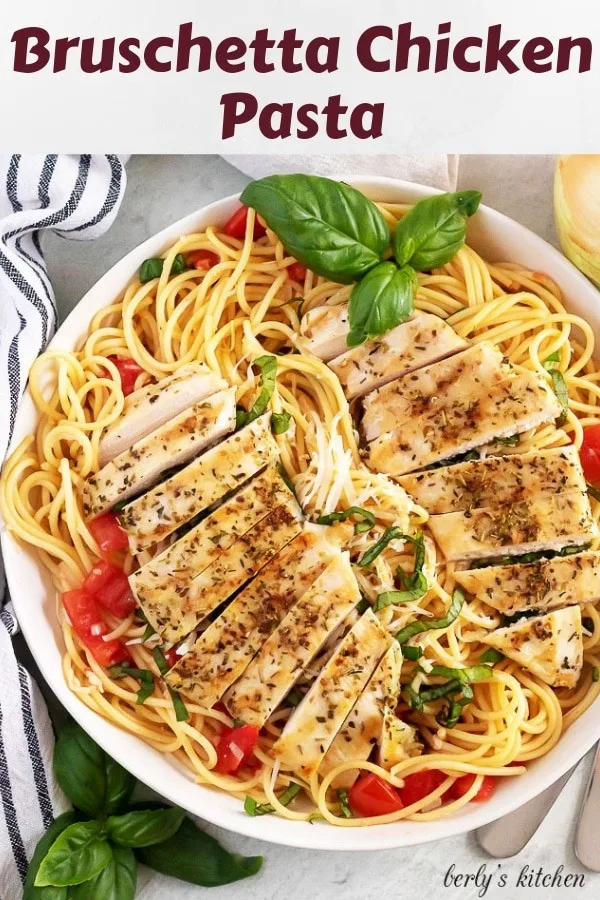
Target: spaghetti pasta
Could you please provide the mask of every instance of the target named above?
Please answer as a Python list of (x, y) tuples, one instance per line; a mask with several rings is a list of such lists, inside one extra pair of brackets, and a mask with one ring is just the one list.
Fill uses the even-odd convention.
[[(236, 387), (237, 402), (249, 407), (256, 394), (257, 378), (251, 362), (264, 352), (278, 354), (278, 375), (271, 409), (290, 414), (293, 426), (277, 438), (283, 465), (309, 518), (357, 505), (374, 513), (377, 531), (351, 537), (347, 546), (354, 560), (391, 524), (409, 533), (426, 526), (427, 512), (415, 505), (392, 479), (369, 470), (362, 461), (351, 410), (336, 376), (324, 362), (297, 349), (300, 317), (313, 307), (347, 302), (352, 286), (340, 286), (306, 271), (302, 284), (289, 275), (294, 262), (272, 230), (254, 240), (255, 214), (249, 209), (244, 240), (226, 235), (216, 227), (182, 237), (166, 252), (162, 274), (144, 284), (132, 281), (121, 297), (93, 316), (89, 330), (72, 352), (49, 350), (36, 361), (30, 373), (30, 390), (40, 415), (36, 432), (21, 443), (6, 462), (0, 484), (0, 510), (7, 526), (19, 540), (34, 546), (59, 592), (78, 587), (101, 553), (82, 513), (82, 486), (87, 476), (98, 470), (98, 448), (102, 431), (122, 414), (124, 399), (113, 356), (132, 357), (143, 370), (135, 387), (169, 376), (188, 363), (198, 360)], [(255, 753), (257, 766), (238, 777), (217, 774), (215, 740), (232, 721), (222, 707), (207, 709), (186, 699), (189, 720), (178, 722), (165, 684), (158, 679), (152, 696), (139, 705), (134, 677), (112, 678), (78, 639), (60, 601), (56, 604), (65, 642), (64, 677), (71, 690), (90, 708), (184, 765), (196, 781), (242, 798), (249, 793), (284, 817), (306, 821), (316, 814), (333, 824), (349, 827), (390, 822), (404, 817), (423, 822), (451, 814), (476, 797), (485, 775), (516, 777), (526, 763), (548, 752), (600, 692), (592, 674), (600, 664), (600, 614), (591, 602), (585, 606), (584, 670), (577, 688), (554, 690), (507, 658), (495, 664), (492, 679), (473, 685), (474, 697), (454, 727), (441, 727), (431, 712), (404, 710), (426, 743), (426, 753), (403, 760), (389, 772), (372, 762), (350, 761), (308, 783), (275, 765), (268, 753), (290, 713), (279, 708), (263, 730)], [(543, 425), (522, 436), (519, 451), (581, 444), (585, 425), (600, 424), (600, 371), (593, 357), (595, 337), (588, 323), (566, 311), (558, 286), (544, 275), (510, 262), (489, 264), (467, 245), (449, 263), (430, 274), (420, 274), (415, 307), (446, 319), (462, 338), (491, 341), (515, 364), (544, 373), (544, 360), (555, 353), (569, 393), (570, 408), (564, 426)], [(420, 800), (393, 813), (366, 819), (343, 817), (330, 783), (346, 768), (361, 768), (399, 787), (409, 774), (435, 768), (444, 772), (444, 781)], [(501, 623), (497, 611), (471, 598), (447, 630), (421, 634), (422, 666), (460, 667), (477, 663), (485, 648), (480, 637)], [(419, 616), (438, 618), (445, 614), (455, 587), (454, 566), (440, 559), (433, 540), (426, 538), (426, 566), (429, 588), (422, 598), (380, 610), (380, 619), (393, 633)], [(393, 588), (396, 566), (410, 571), (412, 548), (392, 542), (370, 569), (355, 568), (360, 588), (367, 601)], [(106, 612), (108, 635), (125, 641), (135, 666), (158, 674), (151, 641), (143, 642), (144, 626), (132, 615), (121, 622)], [(219, 258), (212, 267), (168, 275), (175, 256), (201, 250)], [(311, 804), (290, 809), (279, 802), (280, 792), (297, 780)], [(462, 797), (442, 806), (441, 798), (457, 777), (470, 773), (476, 778)], [(405, 205), (377, 204), (391, 226), (408, 210)], [(136, 558), (124, 553), (123, 568), (128, 574), (151, 557), (146, 550)], [(414, 679), (414, 664), (405, 659), (402, 681)], [(594, 517), (600, 519), (600, 502), (592, 501)]]

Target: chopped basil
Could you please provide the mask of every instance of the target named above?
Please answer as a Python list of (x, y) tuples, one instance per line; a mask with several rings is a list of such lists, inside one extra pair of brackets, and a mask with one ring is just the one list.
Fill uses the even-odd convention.
[(595, 486), (591, 484), (586, 482), (587, 493), (595, 500), (600, 501), (600, 489), (596, 488)]
[(154, 690), (154, 676), (150, 670), (131, 667), (124, 663), (108, 667), (109, 675), (116, 680), (129, 676), (134, 678), (140, 681), (140, 687), (138, 691), (136, 703), (140, 705), (144, 703), (146, 699), (151, 696)]
[(340, 810), (342, 817), (347, 818), (352, 818), (353, 814), (350, 807), (348, 791), (344, 788), (338, 788), (337, 791), (338, 800), (340, 805)]
[(412, 646), (407, 644), (402, 647), (402, 653), (404, 658), (410, 661), (415, 661), (421, 658), (424, 653), (423, 649), (419, 646)]
[[(448, 698), (448, 704), (437, 714), (436, 719), (440, 725), (447, 727), (454, 727), (457, 723), (463, 708), (471, 702), (474, 696), (471, 683), (493, 678), (493, 670), (487, 665), (476, 665), (460, 669), (443, 666), (433, 666), (427, 674), (449, 679), (444, 683), (427, 687), (417, 692), (412, 685), (408, 685), (403, 691), (411, 707), (423, 712), (425, 704), (444, 698)], [(416, 671), (426, 671), (418, 666)]]
[(397, 567), (396, 576), (401, 582), (404, 589), (387, 591), (378, 596), (373, 608), (374, 612), (390, 605), (417, 601), (427, 592), (428, 588), (427, 580), (422, 570), (424, 565), (425, 557), (424, 535), (419, 533), (416, 538), (408, 537), (406, 538), (415, 545), (415, 553), (413, 571), (409, 577), (400, 567)]
[(564, 557), (588, 550), (591, 544), (587, 543), (582, 545), (567, 545), (559, 550), (547, 550), (530, 552), (525, 554), (517, 555), (507, 555), (495, 557), (490, 557), (472, 561), (470, 567), (471, 570), (490, 566), (533, 563), (542, 560), (548, 560), (558, 557)]
[(556, 350), (545, 359), (543, 364), (546, 369), (550, 371), (553, 367), (553, 364), (560, 362), (560, 354), (558, 350)]
[(302, 695), (295, 689), (291, 689), (286, 696), (283, 705), (289, 708), (294, 708), (298, 706), (302, 699)]
[(272, 355), (264, 355), (254, 360), (252, 365), (259, 367), (261, 374), (260, 381), (261, 385), (261, 389), (258, 397), (251, 409), (247, 411), (239, 406), (236, 411), (236, 426), (238, 429), (252, 422), (265, 412), (275, 390), (277, 366), (277, 358)]
[(159, 646), (158, 646), (153, 649), (153, 657), (154, 661), (158, 668), (160, 673), (163, 677), (166, 675), (170, 668), (162, 650)]
[(291, 417), (290, 413), (286, 411), (279, 413), (272, 413), (271, 420), (271, 429), (273, 434), (278, 435), (285, 433), (289, 428)]
[(291, 478), (282, 464), (279, 461), (278, 466), (278, 470), (283, 480), (288, 488), (294, 495), (297, 498), (295, 487)]
[[(139, 272), (139, 280), (143, 284), (161, 276), (163, 269), (165, 260), (161, 258), (149, 258), (142, 263)], [(177, 275), (187, 270), (188, 267), (182, 254), (176, 254), (173, 261), (169, 275)]]
[(596, 667), (593, 667), (592, 672), (592, 681), (595, 682), (599, 682), (600, 680), (600, 668)]
[(151, 637), (156, 634), (156, 632), (152, 625), (148, 623), (143, 634), (141, 639), (143, 644)]
[(176, 717), (176, 721), (188, 721), (190, 717), (189, 711), (188, 711), (186, 706), (179, 693), (168, 685), (168, 690), (174, 709)]
[(401, 539), (408, 540), (414, 543), (415, 539), (403, 533), (400, 528), (394, 526), (386, 529), (384, 533), (380, 539), (368, 549), (358, 561), (357, 565), (361, 567), (369, 567), (385, 548), (395, 539)]
[(363, 533), (371, 529), (375, 524), (375, 517), (373, 513), (358, 506), (352, 506), (341, 512), (334, 512), (324, 515), (320, 515), (317, 519), (317, 524), (326, 525), (331, 525), (337, 522), (341, 522), (345, 521), (352, 516), (357, 516), (361, 517), (363, 521), (355, 523), (354, 528), (354, 533), (357, 534)]
[(508, 446), (517, 446), (520, 442), (520, 434), (515, 434), (507, 437), (498, 437), (494, 438), (494, 442), (501, 445)]
[(503, 618), (502, 626), (505, 627), (509, 626), (517, 622), (522, 619), (528, 619), (539, 615), (538, 610), (534, 609), (529, 609), (509, 615), (504, 615)]
[(552, 379), (553, 388), (562, 410), (557, 422), (558, 426), (565, 424), (569, 408), (569, 398), (565, 380), (561, 371), (556, 368), (548, 369)]
[(494, 648), (490, 647), (482, 654), (480, 658), (480, 662), (485, 663), (492, 665), (505, 659), (505, 657), (503, 653)]
[(366, 597), (362, 596), (360, 601), (356, 604), (356, 610), (361, 616), (368, 609), (372, 607)]
[[(250, 816), (259, 816), (269, 814), (274, 812), (274, 808), (271, 803), (260, 804), (253, 798), (248, 795), (245, 799), (244, 806), (245, 812)], [(291, 802), (302, 789), (301, 785), (293, 783), (278, 797), (279, 802), (284, 806), (288, 806)]]
[(448, 609), (446, 616), (440, 619), (416, 620), (403, 628), (395, 636), (397, 641), (402, 645), (406, 643), (412, 637), (420, 633), (431, 630), (444, 629), (448, 627), (455, 621), (459, 614), (465, 601), (464, 595), (460, 589), (456, 588), (453, 594), (452, 600)]

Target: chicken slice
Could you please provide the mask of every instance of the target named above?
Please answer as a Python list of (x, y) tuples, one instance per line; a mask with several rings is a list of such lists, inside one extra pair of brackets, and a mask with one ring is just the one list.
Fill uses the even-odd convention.
[(185, 585), (209, 566), (242, 535), (249, 531), (271, 511), (282, 505), (291, 497), (291, 493), (275, 465), (269, 465), (264, 472), (255, 477), (185, 535), (130, 576), (129, 581), (133, 592), (140, 604), (147, 608), (160, 603), (163, 591), (185, 591)]
[[(394, 641), (385, 654), (367, 685), (350, 712), (327, 752), (319, 768), (319, 775), (325, 777), (340, 765), (346, 762), (367, 760), (376, 744), (380, 741), (383, 733), (384, 715), (387, 708), (393, 709), (397, 705), (400, 688), (400, 680), (402, 661), (402, 653), (399, 645)], [(345, 770), (333, 779), (331, 785), (335, 788), (341, 787), (349, 788), (357, 778), (360, 770), (354, 768)]]
[(483, 638), (482, 642), (490, 645), (518, 663), (550, 686), (573, 688), (577, 684), (583, 663), (583, 648), (581, 610), (579, 606), (571, 606), (532, 618), (522, 619), (507, 627), (498, 629)]
[(319, 526), (305, 525), (303, 532), (274, 557), (209, 626), (199, 637), (193, 646), (167, 674), (166, 681), (201, 705), (211, 708), (243, 673), (255, 654), (279, 624), (288, 611), (339, 553), (340, 548), (326, 539), (326, 529)]
[(492, 456), (479, 460), (465, 462), (433, 470), (403, 476), (397, 480), (408, 494), (431, 515), (441, 514), (491, 505), (511, 504), (532, 501), (541, 493), (548, 494), (564, 493), (576, 490), (586, 491), (585, 481), (577, 449), (572, 446), (517, 455), (503, 456)]
[(355, 703), (360, 696), (383, 655), (390, 647), (392, 638), (371, 610), (367, 610), (339, 645), (338, 649), (323, 668), (306, 695), (290, 717), (281, 735), (271, 749), (272, 756), (281, 763), (284, 768), (298, 772), (302, 777), (309, 779), (314, 775)]
[(116, 457), (98, 472), (87, 480), (83, 492), (83, 506), (86, 517), (98, 516), (116, 504), (142, 492), (160, 481), (161, 474), (171, 468), (183, 465), (214, 443), (235, 429), (236, 420), (235, 397), (235, 388), (230, 388), (212, 396), (185, 410)]
[(349, 350), (329, 362), (329, 366), (337, 375), (348, 400), (353, 400), (417, 369), (443, 359), (468, 347), (468, 343), (462, 338), (441, 318), (429, 313), (417, 312), (412, 319), (399, 325), (375, 341), (370, 341)]
[(175, 373), (162, 379), (156, 384), (150, 384), (132, 393), (125, 398), (123, 414), (105, 430), (99, 444), (98, 454), (100, 467), (115, 458), (162, 425), (185, 410), (215, 393), (228, 387), (226, 381), (213, 373), (207, 366), (197, 363), (183, 366)]
[(300, 332), (299, 349), (317, 356), (326, 362), (341, 355), (348, 349), (346, 340), (349, 332), (348, 315), (348, 304), (344, 303), (336, 306), (322, 306), (311, 309), (303, 316), (300, 325)]
[(242, 676), (225, 695), (225, 703), (231, 715), (260, 729), (284, 698), (310, 662), (323, 646), (328, 638), (360, 600), (360, 592), (352, 570), (348, 553), (344, 552), (335, 557), (286, 615), (262, 646)]
[(270, 414), (265, 414), (201, 455), (169, 479), (126, 506), (120, 516), (121, 527), (128, 533), (130, 551), (135, 553), (152, 546), (172, 533), (195, 516), (236, 488), (278, 457), (278, 449), (270, 429)]
[(600, 551), (589, 551), (551, 559), (541, 559), (531, 563), (489, 567), (455, 572), (456, 581), (473, 596), (506, 615), (510, 615), (530, 609), (546, 611), (561, 607), (600, 600)]
[(408, 758), (420, 755), (423, 750), (423, 745), (418, 739), (418, 733), (416, 728), (397, 717), (393, 709), (389, 708), (384, 711), (382, 727), (379, 742), (377, 761), (381, 766), (389, 771), (394, 766)]
[(466, 560), (505, 555), (516, 555), (547, 550), (560, 550), (566, 546), (583, 544), (598, 536), (598, 528), (593, 519), (587, 494), (577, 491), (554, 495), (541, 495), (526, 502), (519, 502), (509, 506), (488, 507), (462, 512), (454, 512), (430, 517), (427, 524), (430, 531), (447, 560)]

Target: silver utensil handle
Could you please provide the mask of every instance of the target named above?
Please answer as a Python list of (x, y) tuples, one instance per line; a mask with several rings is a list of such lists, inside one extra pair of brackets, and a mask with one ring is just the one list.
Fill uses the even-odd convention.
[(600, 743), (595, 756), (580, 812), (575, 839), (575, 853), (581, 864), (593, 871), (600, 872)]
[(575, 766), (539, 795), (516, 810), (489, 824), (480, 828), (476, 832), (476, 837), (481, 847), (491, 856), (495, 858), (506, 858), (514, 856), (522, 850), (533, 836), (560, 794), (575, 768)]

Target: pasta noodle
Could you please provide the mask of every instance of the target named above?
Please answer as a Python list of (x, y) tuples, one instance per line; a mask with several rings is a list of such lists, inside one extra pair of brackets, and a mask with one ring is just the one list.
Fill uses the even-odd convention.
[[(112, 355), (132, 356), (145, 371), (135, 386), (166, 377), (190, 361), (200, 361), (237, 388), (237, 401), (248, 408), (256, 396), (257, 380), (251, 361), (264, 352), (280, 354), (272, 410), (291, 414), (293, 427), (277, 437), (283, 466), (292, 479), (301, 504), (309, 517), (354, 505), (373, 511), (378, 531), (352, 537), (349, 546), (353, 560), (390, 524), (413, 533), (426, 525), (427, 516), (389, 477), (372, 472), (362, 462), (351, 412), (336, 375), (320, 360), (296, 349), (301, 315), (313, 307), (347, 301), (350, 290), (307, 272), (302, 285), (288, 277), (293, 263), (274, 232), (254, 241), (254, 213), (249, 210), (244, 241), (229, 237), (214, 227), (182, 237), (167, 251), (162, 275), (146, 283), (132, 282), (120, 298), (93, 316), (88, 331), (73, 351), (48, 350), (32, 366), (29, 386), (40, 416), (36, 432), (17, 447), (6, 463), (0, 484), (0, 508), (6, 524), (18, 539), (35, 547), (59, 592), (78, 587), (100, 552), (82, 514), (81, 491), (85, 478), (98, 469), (98, 445), (103, 429), (121, 416), (124, 400)], [(186, 699), (189, 721), (177, 721), (165, 684), (159, 680), (151, 697), (142, 705), (136, 704), (137, 682), (131, 677), (113, 680), (83, 646), (57, 600), (66, 649), (63, 666), (67, 684), (85, 705), (184, 765), (196, 781), (242, 798), (249, 793), (289, 819), (305, 820), (316, 815), (346, 828), (407, 818), (425, 822), (451, 814), (475, 797), (485, 774), (511, 778), (522, 773), (524, 764), (547, 753), (600, 692), (591, 672), (600, 664), (600, 614), (591, 602), (585, 606), (584, 670), (577, 688), (554, 690), (507, 658), (495, 665), (492, 680), (473, 684), (474, 698), (455, 727), (441, 728), (433, 715), (410, 710), (410, 721), (419, 728), (428, 751), (385, 770), (372, 762), (349, 762), (308, 784), (275, 766), (268, 753), (290, 712), (280, 708), (262, 732), (256, 754), (259, 766), (240, 778), (216, 774), (214, 740), (231, 719), (221, 706), (208, 710)], [(600, 422), (600, 372), (593, 358), (594, 336), (589, 324), (565, 310), (559, 288), (548, 277), (511, 262), (489, 264), (467, 245), (444, 268), (419, 276), (416, 307), (442, 317), (469, 341), (493, 341), (513, 363), (544, 373), (543, 359), (558, 352), (571, 406), (564, 426), (544, 425), (522, 436), (520, 451), (582, 443), (582, 427)], [(446, 780), (425, 798), (393, 814), (366, 819), (342, 817), (330, 783), (342, 770), (359, 767), (400, 786), (405, 776), (429, 768), (441, 769)], [(422, 634), (423, 665), (462, 666), (477, 663), (484, 648), (480, 636), (501, 623), (499, 613), (471, 599), (448, 630)], [(428, 592), (417, 602), (382, 609), (380, 619), (394, 632), (419, 615), (438, 618), (446, 613), (455, 586), (453, 565), (436, 558), (435, 543), (427, 538)], [(411, 548), (394, 541), (370, 569), (355, 569), (362, 593), (370, 600), (392, 587), (396, 565), (411, 569)], [(122, 622), (106, 614), (110, 635), (126, 641), (135, 666), (157, 672), (151, 642), (141, 643), (144, 627), (132, 615)], [(168, 276), (174, 256), (198, 250), (212, 251), (220, 260), (211, 268)], [(302, 784), (312, 804), (289, 809), (277, 797), (292, 780)], [(455, 778), (469, 772), (477, 777), (462, 798), (441, 806), (441, 798)], [(408, 209), (400, 204), (378, 205), (391, 225)], [(123, 560), (127, 574), (150, 557), (145, 553)], [(414, 663), (404, 660), (402, 682), (411, 680)], [(599, 516), (600, 504), (592, 499), (593, 515)]]

